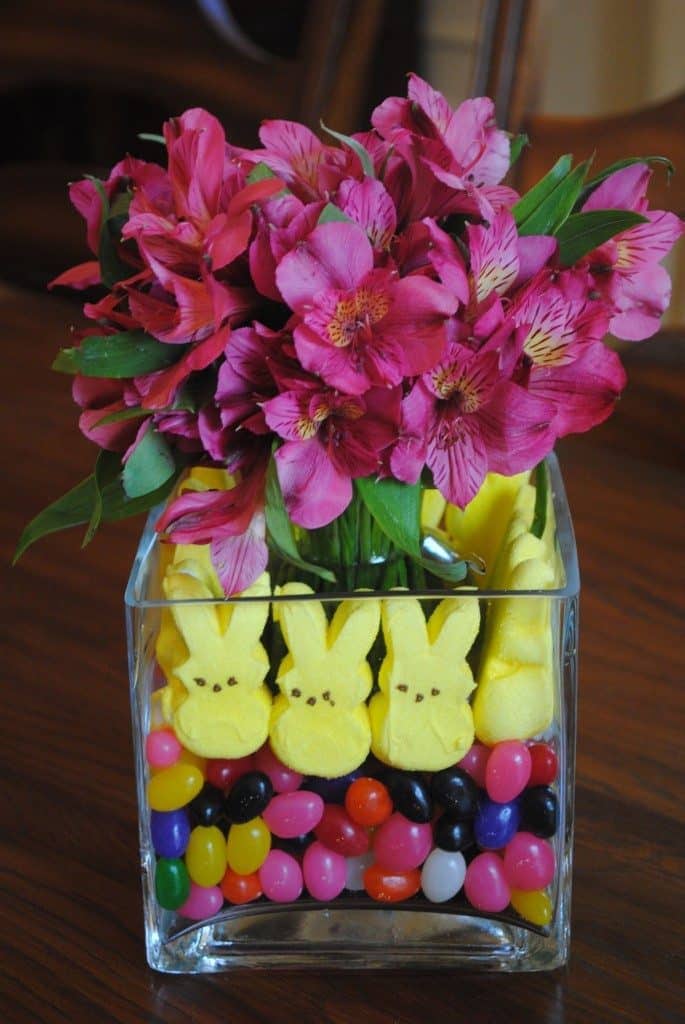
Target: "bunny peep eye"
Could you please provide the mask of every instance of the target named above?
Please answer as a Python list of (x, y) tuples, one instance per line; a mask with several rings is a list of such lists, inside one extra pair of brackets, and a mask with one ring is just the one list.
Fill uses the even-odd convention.
[(406, 693), (408, 690), (408, 685), (403, 683), (399, 683), (401, 684), (397, 684), (396, 689), (401, 692)]
[(418, 703), (422, 702), (424, 699), (424, 695), (421, 693), (417, 693), (415, 697), (415, 702)]
[(238, 684), (238, 682), (236, 678), (232, 676), (231, 676), (227, 679), (226, 684), (229, 688)]
[(327, 690), (322, 693), (322, 699), (325, 701), (330, 701), (331, 697), (330, 690)]
[(200, 687), (204, 687), (206, 684), (206, 679), (202, 677), (194, 677), (194, 682)]
[(301, 690), (298, 688), (294, 688), (291, 692), (291, 696), (297, 698), (301, 697)]
[(437, 696), (440, 694), (440, 690), (438, 688), (434, 687), (431, 690), (431, 695), (433, 696)]

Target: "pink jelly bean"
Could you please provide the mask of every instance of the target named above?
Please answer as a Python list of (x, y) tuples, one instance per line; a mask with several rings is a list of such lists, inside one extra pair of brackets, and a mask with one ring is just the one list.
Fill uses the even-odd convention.
[(545, 888), (553, 881), (555, 869), (555, 858), (553, 848), (549, 842), (529, 832), (518, 832), (507, 845), (504, 852), (504, 870), (507, 881), (512, 888), (524, 891), (532, 891)]
[(379, 827), (374, 836), (373, 847), (377, 862), (383, 870), (393, 872), (404, 872), (419, 867), (429, 854), (433, 844), (432, 828), (430, 823), (418, 823), (411, 821), (399, 812), (394, 812), (390, 818)]
[(323, 815), (315, 830), (316, 837), (324, 846), (345, 856), (359, 856), (368, 851), (370, 842), (368, 831), (351, 819), (344, 808), (336, 804), (326, 804)]
[(231, 759), (208, 759), (206, 767), (206, 780), (217, 788), (227, 790), (242, 776), (254, 770), (254, 755), (248, 755), (241, 758)]
[(510, 890), (505, 877), (502, 859), (496, 854), (491, 852), (485, 852), (476, 856), (467, 867), (464, 885), (465, 896), (474, 908), (489, 912), (499, 912), (504, 910), (510, 902)]
[(512, 740), (497, 743), (490, 753), (487, 762), (485, 783), (488, 795), (494, 801), (500, 803), (508, 803), (517, 797), (526, 786), (531, 774), (531, 755), (526, 745), (522, 741)]
[(302, 892), (303, 886), (303, 875), (299, 864), (293, 856), (281, 850), (272, 849), (258, 872), (260, 884), (264, 895), (269, 899), (275, 902), (290, 902), (298, 899)]
[(346, 860), (344, 856), (329, 849), (320, 842), (316, 841), (307, 848), (303, 860), (303, 868), (304, 882), (310, 895), (318, 900), (333, 900), (340, 894), (345, 887), (347, 878), (347, 869)]
[(324, 811), (324, 802), (320, 795), (310, 791), (300, 790), (295, 792), (279, 794), (273, 797), (262, 815), (263, 819), (272, 833), (281, 838), (295, 838), (314, 829), (321, 819)]
[(268, 776), (276, 793), (291, 792), (298, 790), (303, 780), (303, 776), (284, 765), (276, 756), (267, 742), (255, 755), (255, 769), (262, 772)]
[(151, 731), (146, 738), (145, 749), (146, 759), (152, 768), (164, 768), (169, 767), (177, 762), (183, 748), (172, 729), (166, 728)]
[(194, 920), (203, 920), (212, 916), (220, 910), (224, 901), (223, 893), (219, 886), (213, 886), (207, 887), (191, 882), (190, 887), (190, 893), (187, 899), (177, 912), (181, 915)]
[(458, 766), (470, 774), (476, 783), (481, 788), (485, 788), (485, 782), (486, 766), (490, 753), (490, 749), (481, 743), (475, 742), (464, 757), (458, 762)]

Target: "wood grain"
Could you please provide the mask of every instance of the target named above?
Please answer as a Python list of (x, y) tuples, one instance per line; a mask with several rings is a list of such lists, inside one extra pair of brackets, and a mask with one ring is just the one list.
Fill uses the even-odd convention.
[(76, 307), (60, 300), (7, 289), (0, 291), (0, 326), (4, 367), (1, 456), (5, 494), (0, 508), (4, 582), (0, 623), (3, 659), (0, 831), (3, 924), (0, 936), (0, 1014), (3, 1021), (150, 1024), (223, 1021), (274, 1024), (402, 1024), (455, 1019), (486, 1024), (529, 1022), (662, 1022), (682, 1020), (683, 880), (682, 838), (683, 630), (683, 514), (684, 484), (682, 391), (685, 378), (682, 342), (665, 339), (629, 350), (625, 356), (632, 382), (613, 420), (586, 437), (566, 440), (560, 452), (578, 535), (583, 577), (576, 859), (572, 956), (568, 969), (545, 975), (501, 977), (443, 973), (234, 972), (223, 976), (192, 978), (160, 976), (145, 967), (125, 656), (122, 592), (141, 523), (114, 524), (81, 553), (78, 535), (56, 535), (30, 551), (14, 570), (6, 567), (21, 527), (37, 510), (89, 472), (93, 452), (78, 433), (68, 384), (47, 369)]

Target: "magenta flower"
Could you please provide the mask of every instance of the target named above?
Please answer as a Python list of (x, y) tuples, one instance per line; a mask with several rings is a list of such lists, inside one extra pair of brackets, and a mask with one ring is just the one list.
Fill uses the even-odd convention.
[(276, 284), (276, 269), (280, 260), (315, 228), (325, 205), (323, 201), (306, 204), (290, 193), (286, 193), (263, 204), (256, 217), (256, 230), (249, 249), (249, 264), (252, 280), (259, 293), (277, 302), (282, 302), (283, 298)]
[(374, 252), (366, 235), (356, 224), (336, 222), (318, 226), (306, 240), (284, 257), (277, 269), (276, 278), (279, 289), (299, 320), (293, 331), (297, 355), (304, 368), (318, 375), (328, 384), (350, 394), (360, 395), (373, 386), (395, 386), (406, 377), (424, 372), (440, 358), (445, 344), (445, 320), (456, 311), (458, 301), (442, 285), (425, 277), (398, 278), (397, 272), (387, 269), (374, 270)]
[(345, 214), (364, 229), (374, 249), (378, 251), (388, 250), (397, 228), (397, 214), (393, 200), (382, 183), (377, 180), (366, 178), (360, 182), (353, 179), (347, 179), (341, 183), (335, 200)]
[(300, 123), (284, 120), (268, 120), (263, 122), (258, 135), (264, 148), (244, 153), (252, 160), (264, 162), (278, 177), (283, 179), (296, 196), (306, 203), (328, 199), (335, 191), (341, 180), (349, 175), (353, 166), (358, 166), (358, 160), (353, 154), (338, 147), (325, 145), (310, 129)]
[(514, 287), (522, 284), (540, 270), (556, 251), (557, 244), (554, 238), (547, 236), (518, 236), (513, 216), (507, 211), (500, 211), (489, 225), (466, 225), (470, 257), (470, 277), (473, 308), (477, 309), (495, 294), (501, 296)]
[(381, 466), (383, 453), (396, 439), (399, 422), (401, 392), (399, 388), (372, 388), (362, 396), (343, 395), (323, 386), (320, 381), (302, 375), (295, 390), (286, 391), (263, 404), (267, 426), (286, 441), (275, 453), (279, 481), (290, 518), (305, 529), (325, 526), (343, 512), (353, 498), (352, 479), (377, 473)]

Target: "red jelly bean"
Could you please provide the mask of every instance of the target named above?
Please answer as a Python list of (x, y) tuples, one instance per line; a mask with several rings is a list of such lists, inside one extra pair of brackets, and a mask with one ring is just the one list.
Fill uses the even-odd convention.
[(485, 852), (476, 856), (467, 867), (464, 885), (464, 892), (469, 902), (477, 909), (489, 912), (499, 912), (504, 910), (510, 902), (510, 890), (506, 879), (502, 860), (497, 854), (490, 852)]
[(368, 834), (360, 825), (351, 819), (344, 808), (336, 804), (327, 804), (324, 809), (322, 818), (314, 830), (317, 839), (327, 848), (345, 856), (359, 856), (367, 852), (370, 842)]
[(419, 867), (427, 857), (433, 845), (433, 831), (430, 823), (418, 823), (411, 821), (396, 811), (378, 830), (374, 836), (373, 848), (378, 863), (387, 871), (405, 872)]
[(491, 800), (500, 803), (507, 803), (515, 799), (524, 789), (530, 777), (531, 767), (531, 759), (529, 751), (523, 742), (516, 740), (509, 740), (498, 743), (492, 750), (488, 759), (486, 769), (486, 789)]
[(528, 832), (518, 832), (506, 847), (504, 855), (504, 873), (507, 881), (512, 888), (523, 891), (533, 891), (543, 889), (551, 883), (554, 877), (555, 859), (553, 848), (546, 840)]
[(469, 773), (476, 783), (481, 788), (485, 788), (485, 782), (486, 766), (490, 753), (490, 749), (481, 743), (475, 742), (464, 757), (458, 762), (458, 766)]
[(220, 884), (223, 895), (231, 904), (240, 905), (253, 901), (263, 895), (259, 876), (256, 872), (242, 876), (229, 868), (226, 872)]
[(229, 788), (243, 775), (254, 770), (254, 755), (250, 755), (237, 759), (208, 759), (206, 767), (206, 780), (218, 788), (225, 790)]
[(397, 902), (407, 899), (413, 896), (419, 891), (421, 883), (421, 873), (417, 868), (403, 872), (394, 872), (385, 870), (378, 864), (373, 864), (364, 871), (364, 887), (368, 895), (375, 900), (388, 903)]
[(557, 756), (553, 748), (548, 743), (535, 743), (528, 747), (531, 760), (531, 771), (528, 786), (549, 785), (556, 779), (558, 768)]
[(345, 796), (345, 807), (351, 819), (360, 825), (370, 827), (380, 825), (389, 818), (393, 810), (393, 803), (387, 788), (382, 782), (370, 777), (361, 777), (352, 782)]

